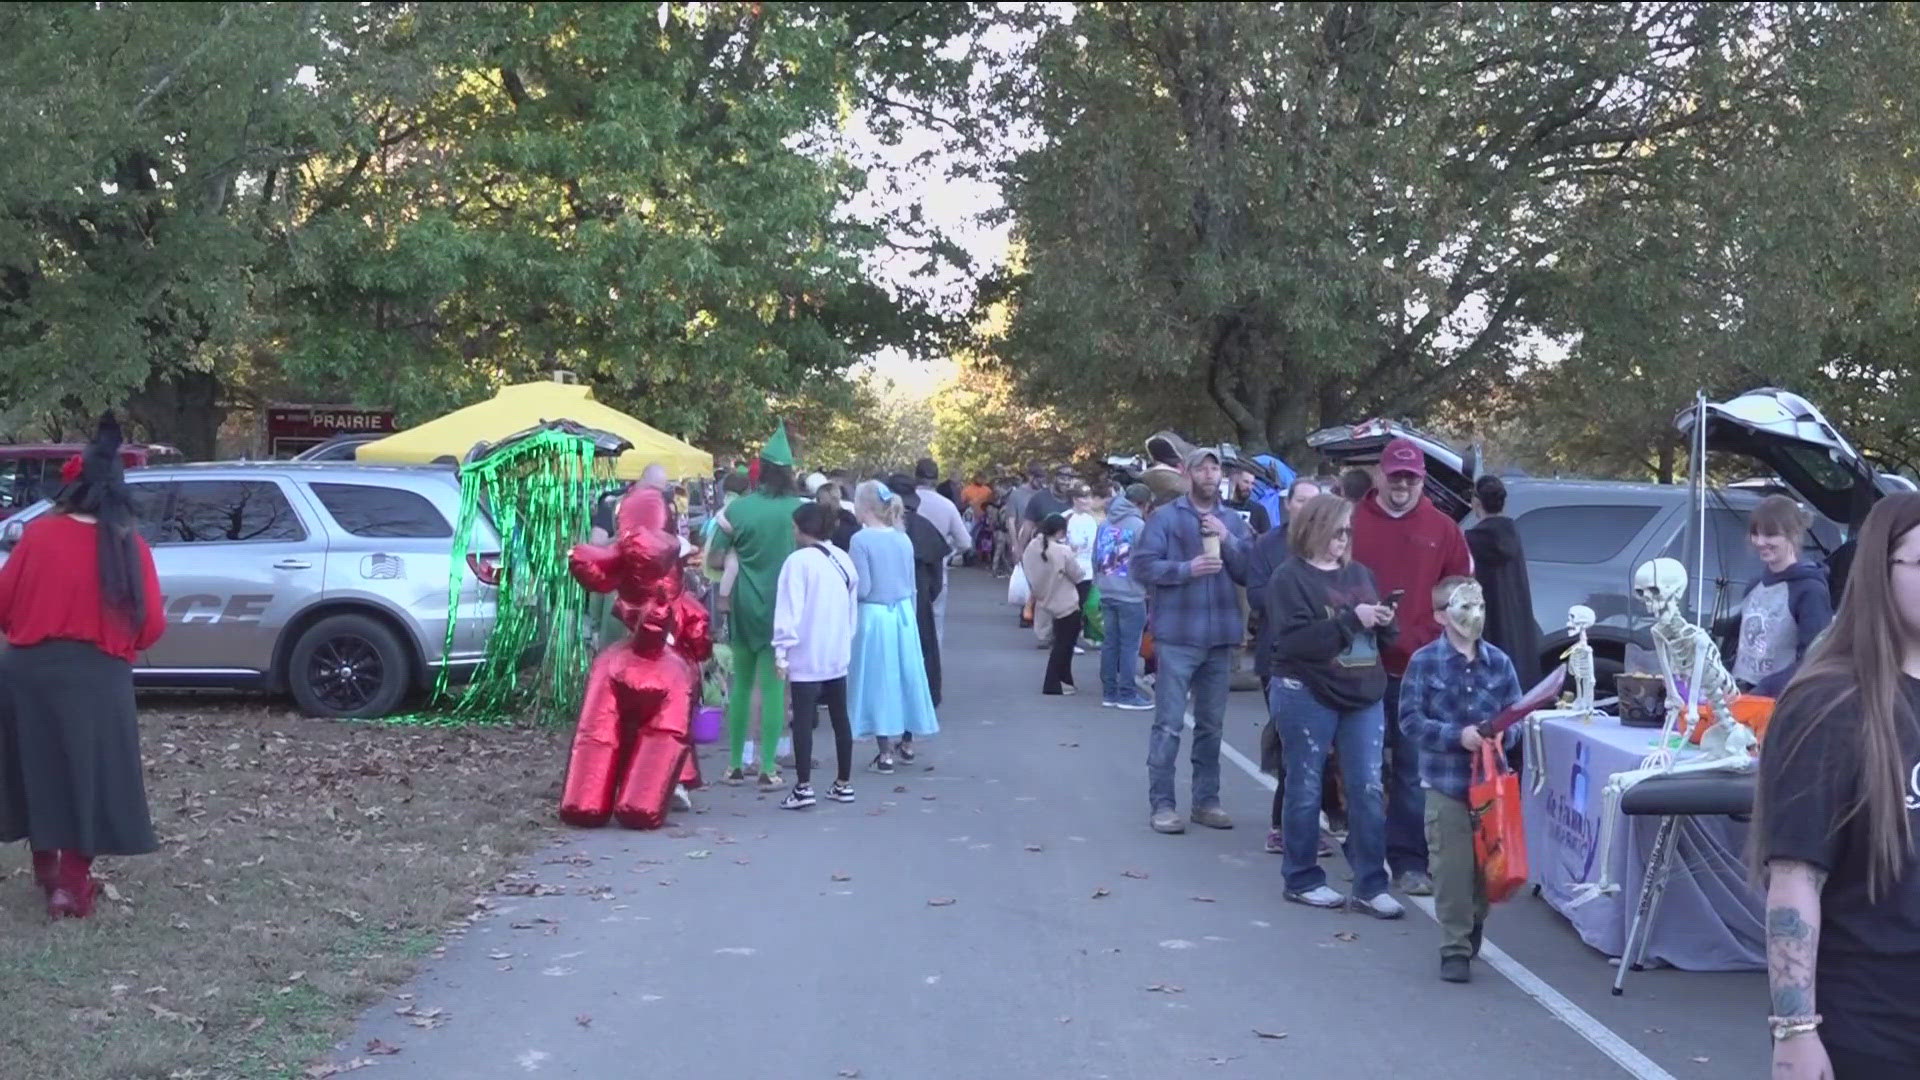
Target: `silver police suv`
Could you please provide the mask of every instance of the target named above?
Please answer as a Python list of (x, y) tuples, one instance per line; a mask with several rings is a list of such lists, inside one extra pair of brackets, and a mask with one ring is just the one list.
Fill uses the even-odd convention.
[[(264, 461), (130, 469), (127, 475), (142, 533), (152, 549), (164, 598), (167, 632), (136, 664), (136, 682), (141, 686), (253, 688), (288, 692), (309, 716), (378, 717), (395, 711), (411, 693), (431, 686), (443, 666), (456, 678), (478, 666), (494, 619), (501, 540), (484, 514), (470, 548), (455, 613), (449, 613), (451, 558), (461, 495), (453, 469)], [(28, 523), (51, 508), (43, 501), (8, 519), (0, 531), (0, 560)], [(446, 648), (449, 615), (457, 618), (452, 650)]]

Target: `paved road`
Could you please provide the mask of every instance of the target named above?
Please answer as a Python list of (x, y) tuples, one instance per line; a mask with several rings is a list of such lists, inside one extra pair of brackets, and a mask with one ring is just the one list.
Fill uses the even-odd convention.
[[(558, 888), (556, 895), (507, 898), (394, 999), (371, 1011), (334, 1060), (352, 1060), (375, 1038), (401, 1050), (366, 1075), (432, 1078), (695, 1076), (865, 1077), (874, 1080), (1336, 1076), (1479, 1080), (1548, 1077), (1744, 1077), (1764, 1074), (1763, 978), (1652, 971), (1632, 977), (1625, 999), (1608, 996), (1611, 968), (1542, 903), (1527, 898), (1496, 909), (1488, 936), (1604, 1041), (1611, 1033), (1648, 1063), (1631, 1072), (1484, 962), (1469, 987), (1438, 982), (1435, 925), (1417, 910), (1393, 924), (1282, 903), (1278, 858), (1261, 853), (1269, 791), (1239, 766), (1224, 764), (1224, 802), (1241, 827), (1166, 837), (1147, 831), (1143, 768), (1148, 715), (1100, 709), (1097, 693), (1066, 699), (1038, 695), (1043, 656), (998, 600), (1004, 585), (970, 570), (954, 573), (942, 734), (894, 778), (856, 773), (859, 802), (789, 813), (752, 789), (712, 788), (666, 832), (579, 831), (528, 865), (529, 881)], [(1256, 694), (1233, 695), (1228, 743), (1253, 752), (1260, 710)], [(423, 1029), (394, 1009), (443, 1010), (441, 1026)], [(1076, 662), (1081, 685), (1097, 689), (1097, 662), (1091, 654)]]

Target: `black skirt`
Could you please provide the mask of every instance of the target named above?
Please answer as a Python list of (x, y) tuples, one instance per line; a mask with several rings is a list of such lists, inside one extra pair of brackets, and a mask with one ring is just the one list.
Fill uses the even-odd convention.
[(70, 849), (86, 855), (136, 855), (157, 849), (145, 791), (131, 665), (84, 642), (54, 641), (0, 652), (0, 841), (29, 840), (33, 850)]

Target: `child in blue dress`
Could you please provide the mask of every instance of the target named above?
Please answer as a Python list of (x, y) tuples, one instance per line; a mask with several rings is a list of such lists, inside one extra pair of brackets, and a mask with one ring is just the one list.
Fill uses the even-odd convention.
[(904, 509), (900, 497), (884, 485), (870, 480), (856, 490), (855, 511), (863, 527), (851, 538), (851, 554), (858, 573), (858, 612), (848, 690), (852, 729), (855, 738), (875, 737), (879, 749), (869, 768), (888, 775), (895, 769), (895, 750), (902, 761), (913, 761), (912, 737), (939, 731), (920, 645), (916, 616), (915, 569), (912, 543), (899, 527)]

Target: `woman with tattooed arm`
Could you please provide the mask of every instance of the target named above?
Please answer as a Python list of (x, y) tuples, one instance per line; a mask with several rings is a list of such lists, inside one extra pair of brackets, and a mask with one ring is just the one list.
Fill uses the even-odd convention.
[(1899, 494), (1880, 500), (1861, 529), (1854, 573), (1829, 632), (1812, 646), (1773, 716), (1762, 758), (1751, 862), (1765, 882), (1773, 1063), (1775, 1080), (1848, 1080), (1915, 1075), (1920, 1065), (1920, 869), (1915, 863), (1914, 835), (1920, 824), (1920, 494)]

